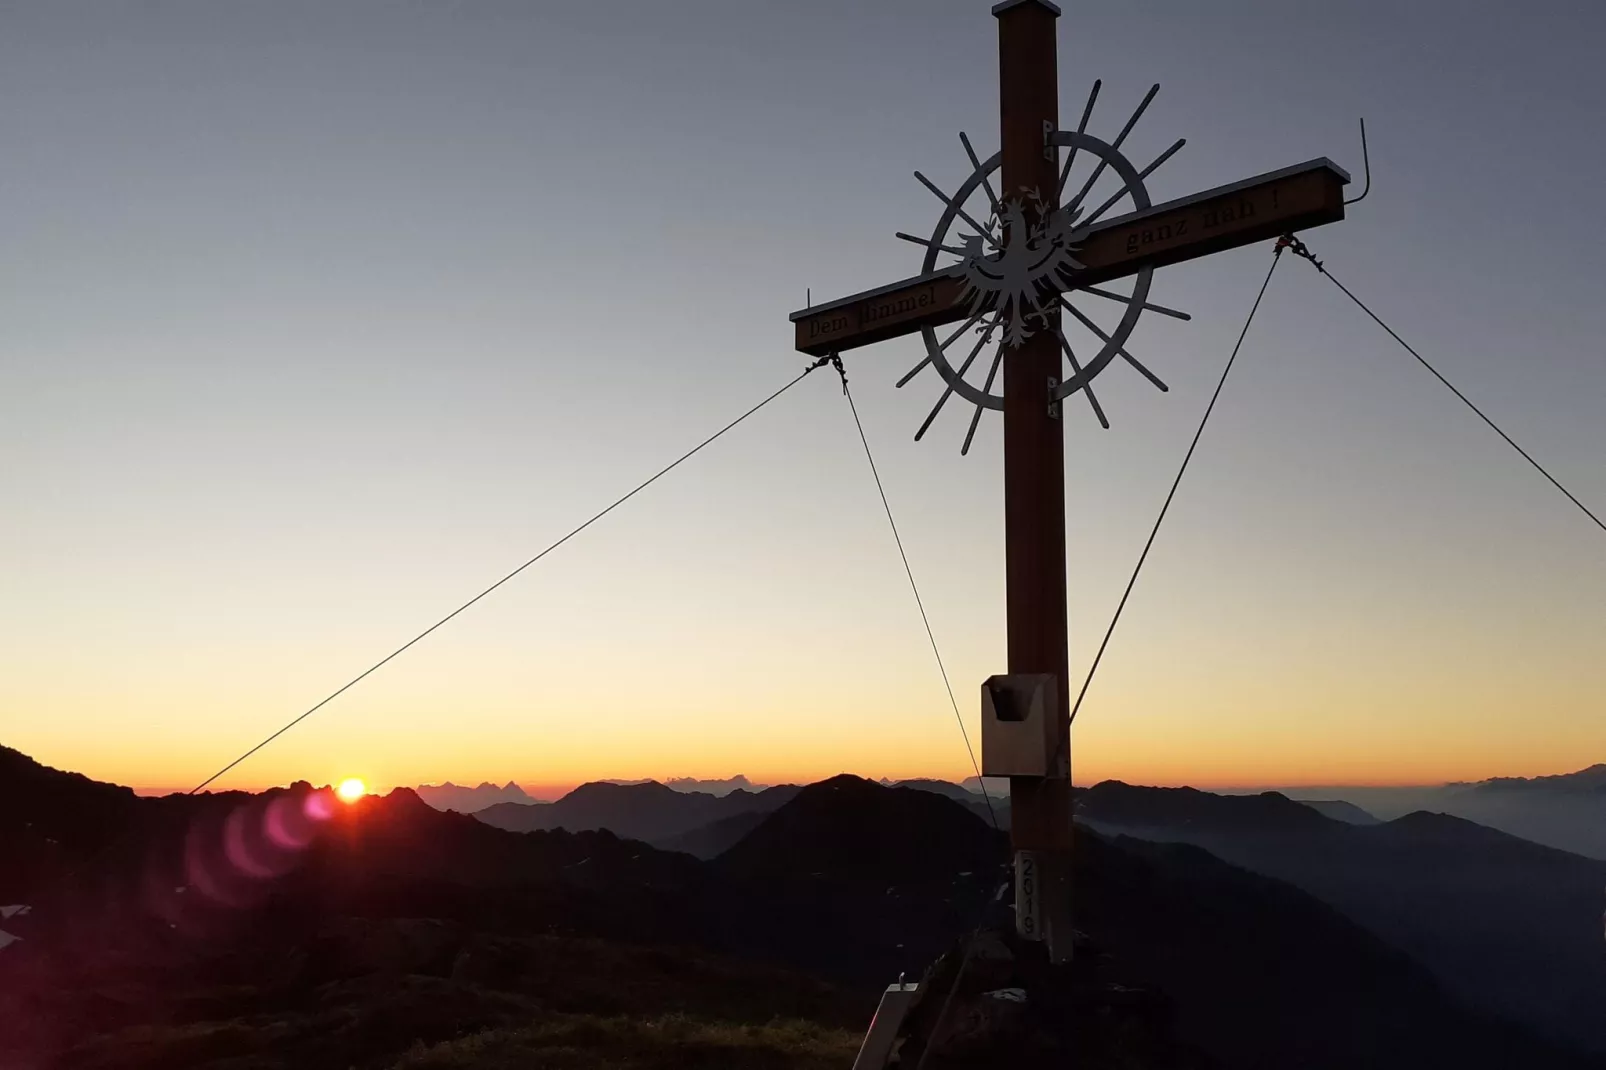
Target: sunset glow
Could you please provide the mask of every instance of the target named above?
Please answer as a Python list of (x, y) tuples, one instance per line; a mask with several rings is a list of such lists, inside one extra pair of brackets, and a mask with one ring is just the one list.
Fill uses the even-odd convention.
[[(38, 5), (0, 37), (7, 120), (11, 138), (50, 149), (6, 160), (0, 465), (6, 581), (0, 601), (0, 742), (55, 767), (157, 794), (189, 791), (777, 388), (800, 370), (789, 311), (918, 273), (923, 254), (892, 231), (930, 232), (944, 207), (909, 178), (914, 167), (948, 189), (968, 171), (956, 129), (986, 158), (998, 147), (996, 55), (962, 4), (907, 5), (955, 64), (935, 82), (911, 26), (876, 23), (855, 77), (818, 82), (815, 66), (841, 35), (798, 5), (733, 5), (718, 32), (774, 34), (775, 63), (668, 62), (675, 50), (724, 49), (681, 5), (630, 5), (654, 30), (620, 38), (610, 5), (498, 5), (481, 19), (449, 5), (384, 5), (394, 48), (352, 28), (256, 35), (235, 5), (192, 5), (208, 17), (137, 17), (127, 5)], [(848, 352), (855, 401), (930, 622), (929, 638), (834, 370), (817, 372), (206, 786), (211, 792), (371, 778), (379, 787), (512, 780), (551, 796), (590, 780), (747, 775), (754, 783), (973, 775), (947, 687), (974, 744), (984, 679), (1008, 669), (1002, 413), (989, 412), (961, 458), (969, 413), (958, 396), (915, 441), (941, 391), (929, 368), (899, 390), (924, 344), (906, 337)], [(1279, 273), (1076, 717), (1072, 779), (1206, 787), (1424, 783), (1564, 773), (1606, 758), (1606, 562), (1600, 530), (1305, 262)], [(1372, 72), (1374, 40), (1340, 16), (1322, 27), (1358, 51), (1321, 57), (1337, 79), (1361, 64), (1369, 97), (1268, 96), (1249, 42), (1200, 5), (1165, 5), (1166, 34), (1135, 7), (1095, 4), (1099, 55), (1143, 57), (1090, 120), (1099, 131), (1155, 80), (1166, 87), (1126, 143), (1140, 168), (1180, 135), (1195, 138), (1147, 183), (1156, 203), (1330, 152), (1363, 183), (1356, 115), (1377, 113), (1416, 156), (1316, 244), (1390, 323), (1597, 514), (1606, 500), (1606, 367), (1589, 317), (1603, 269), (1565, 214), (1536, 213), (1493, 273), (1471, 219), (1507, 219), (1516, 174), (1485, 166), (1487, 131), (1532, 123), (1532, 100), (1487, 77), (1484, 54), (1445, 46), (1433, 63)], [(1070, 681), (1079, 692), (1266, 269), (1269, 249), (1241, 248), (1158, 271), (1152, 300), (1194, 319), (1144, 313), (1130, 347), (1171, 388), (1163, 395), (1122, 359), (1098, 378), (1110, 430), (1076, 397), (1064, 417)], [(1562, 122), (1593, 130), (1600, 112), (1588, 45), (1543, 19), (1490, 18), (1494, 56), (1519, 34)], [(622, 113), (653, 134), (653, 182), (667, 194), (645, 207), (630, 139), (598, 138)], [(1073, 127), (1098, 65), (1065, 33), (1064, 122)], [(913, 99), (922, 120), (887, 124), (867, 101), (940, 83), (948, 112)], [(1547, 202), (1592, 204), (1598, 167), (1547, 169)], [(616, 287), (640, 263), (679, 265), (617, 310)], [(834, 115), (829, 137), (752, 145), (731, 131), (812, 129)], [(1395, 5), (1429, 35), (1433, 5)], [(236, 48), (266, 81), (226, 74)], [(1539, 364), (1509, 358), (1541, 329)], [(580, 184), (555, 159), (591, 160)], [(533, 114), (508, 100), (564, 101)]]
[(358, 778), (349, 778), (344, 780), (337, 786), (336, 793), (342, 801), (349, 804), (357, 801), (366, 795), (367, 791), (364, 781)]

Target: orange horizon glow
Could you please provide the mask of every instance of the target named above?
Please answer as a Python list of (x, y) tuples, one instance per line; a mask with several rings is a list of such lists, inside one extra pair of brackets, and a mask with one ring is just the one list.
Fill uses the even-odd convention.
[[(534, 799), (554, 799), (585, 781), (747, 776), (753, 784), (810, 784), (844, 772), (869, 778), (963, 780), (973, 773), (927, 647), (886, 639), (908, 606), (887, 591), (850, 599), (852, 612), (795, 614), (745, 634), (712, 608), (699, 618), (657, 616), (669, 593), (619, 609), (612, 624), (582, 627), (584, 598), (569, 601), (542, 590), (557, 606), (494, 605), (395, 664), (212, 784), (208, 790), (257, 790), (298, 781), (336, 785), (358, 768), (370, 793), (426, 784), (518, 783)], [(1606, 758), (1606, 719), (1593, 715), (1606, 684), (1606, 664), (1589, 658), (1600, 631), (1586, 618), (1555, 634), (1515, 668), (1490, 648), (1527, 619), (1517, 615), (1480, 635), (1417, 623), (1413, 632), (1365, 630), (1345, 622), (1234, 606), (1231, 621), (1191, 619), (1224, 595), (1210, 591), (1169, 605), (1182, 620), (1135, 617), (1125, 646), (1112, 647), (1075, 727), (1071, 771), (1083, 787), (1106, 780), (1204, 789), (1402, 787), (1571, 773)], [(148, 791), (188, 790), (362, 660), (350, 640), (324, 644), (228, 645), (187, 676), (158, 656), (123, 653), (95, 674), (72, 672), (67, 654), (46, 651), (7, 681), (0, 708), (19, 712), (0, 740), (49, 766)], [(951, 678), (980, 680), (1005, 660), (999, 629), (952, 611)], [(979, 744), (974, 696), (956, 687), (972, 745)], [(629, 673), (609, 670), (609, 651), (630, 648)], [(644, 636), (619, 630), (645, 614)], [(1165, 671), (1153, 671), (1156, 650), (1164, 651)]]
[[(1167, 775), (1143, 775), (1137, 770), (1110, 770), (1101, 775), (1075, 776), (1076, 785), (1084, 787), (1111, 780), (1152, 787), (1169, 788), (1189, 787), (1204, 791), (1308, 790), (1318, 788), (1398, 789), (1439, 787), (1450, 783), (1483, 781), (1495, 777), (1538, 777), (1573, 773), (1594, 763), (1588, 762), (1565, 767), (1544, 766), (1494, 770), (1478, 769), (1463, 775), (1441, 775), (1417, 778), (1365, 776), (1346, 778), (1329, 775), (1270, 779), (1226, 776), (1198, 777)], [(534, 801), (555, 801), (585, 783), (604, 781), (638, 782), (652, 779), (664, 784), (683, 775), (677, 774), (625, 776), (602, 773), (569, 779), (524, 779), (506, 776), (442, 777), (415, 780), (403, 783), (369, 783), (354, 777), (332, 782), (337, 796), (349, 803), (369, 794), (384, 795), (399, 788), (438, 787), (448, 783), (467, 790), (488, 782), (499, 787), (513, 782)], [(745, 775), (755, 789), (785, 784), (806, 785), (846, 773), (872, 780), (936, 779), (957, 783), (974, 778), (974, 771), (946, 769), (901, 772), (897, 775), (843, 769), (830, 772), (811, 772), (794, 775), (710, 774), (694, 778), (715, 782)], [(227, 789), (259, 792), (280, 788), (308, 777), (293, 777), (280, 783), (256, 782)], [(187, 789), (134, 785), (133, 790), (142, 797), (184, 793)]]

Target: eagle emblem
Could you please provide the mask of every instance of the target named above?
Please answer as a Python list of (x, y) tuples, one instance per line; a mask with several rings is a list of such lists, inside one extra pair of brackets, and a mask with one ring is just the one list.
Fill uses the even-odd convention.
[(1017, 348), (1047, 322), (1047, 313), (1057, 302), (1058, 293), (1067, 288), (1075, 272), (1084, 266), (1074, 255), (1078, 246), (1071, 240), (1079, 210), (1047, 210), (1038, 191), (1022, 189), (1022, 196), (1002, 198), (988, 223), (1001, 227), (996, 251), (989, 255), (983, 243), (992, 240), (981, 235), (965, 235), (961, 240), (963, 254), (959, 265), (964, 284), (957, 301), (967, 303), (972, 317), (993, 311), (995, 324), (1003, 324), (1005, 344)]

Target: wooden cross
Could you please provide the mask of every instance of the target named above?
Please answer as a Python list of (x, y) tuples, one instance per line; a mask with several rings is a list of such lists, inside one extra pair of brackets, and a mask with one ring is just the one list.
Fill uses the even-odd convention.
[[(1057, 308), (1049, 307), (1043, 328), (1003, 354), (1003, 382), (1008, 669), (1011, 674), (1046, 674), (1054, 678), (1045, 750), (1055, 758), (1043, 776), (1011, 776), (1012, 843), (1017, 853), (1017, 882), (1022, 876), (1022, 859), (1029, 859), (1042, 892), (1043, 925), (1027, 935), (1046, 940), (1054, 962), (1070, 958), (1070, 889), (1071, 803), (1063, 424), (1051, 393), (1063, 373)], [(1347, 174), (1323, 158), (1092, 224), (1077, 233), (1075, 277), (1052, 282), (1062, 292), (1136, 274), (1143, 268), (1176, 263), (1342, 219)], [(1050, 138), (1058, 129), (1056, 22), (1060, 10), (1047, 0), (1008, 0), (993, 7), (999, 30), (1001, 133), (1001, 190), (1050, 191), (1037, 217), (1058, 208), (1059, 158)], [(962, 272), (951, 268), (907, 279), (794, 313), (796, 348), (817, 358), (970, 317)]]

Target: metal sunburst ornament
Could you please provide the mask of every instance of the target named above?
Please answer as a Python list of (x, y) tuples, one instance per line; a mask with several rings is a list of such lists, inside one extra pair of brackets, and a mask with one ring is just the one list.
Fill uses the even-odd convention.
[[(1131, 291), (1124, 293), (1075, 282), (1082, 265), (1075, 256), (1083, 238), (1111, 209), (1127, 201), (1126, 213), (1152, 207), (1144, 180), (1186, 143), (1179, 140), (1140, 171), (1122, 153), (1121, 146), (1160, 88), (1153, 86), (1113, 141), (1107, 142), (1085, 132), (1102, 83), (1095, 81), (1076, 130), (1047, 133), (1046, 144), (1067, 150), (1054, 200), (1062, 199), (1079, 157), (1091, 161), (1091, 172), (1075, 195), (1048, 212), (1042, 190), (996, 191), (990, 177), (1001, 168), (1001, 152), (981, 161), (964, 132), (959, 135), (973, 171), (950, 196), (919, 172), (914, 176), (946, 206), (929, 239), (898, 232), (897, 237), (926, 247), (922, 275), (948, 270), (963, 278), (967, 320), (941, 341), (933, 327), (920, 328), (927, 355), (896, 384), (904, 387), (928, 364), (935, 367), (948, 386), (914, 437), (921, 440), (951, 395), (956, 393), (976, 406), (961, 452), (967, 455), (984, 408), (1003, 410), (1003, 396), (991, 392), (1005, 353), (1039, 331), (1051, 328), (1057, 336), (1069, 371), (1052, 393), (1056, 403), (1076, 392), (1084, 392), (1100, 425), (1110, 425), (1091, 385), (1092, 379), (1119, 356), (1163, 392), (1168, 386), (1126, 349), (1126, 343), (1144, 310), (1188, 321), (1188, 314), (1148, 302), (1153, 267), (1146, 266), (1130, 277)], [(1075, 303), (1084, 294), (1127, 305), (1115, 328), (1107, 331)], [(1121, 186), (1095, 209), (1084, 214), (1084, 204), (1105, 173), (1112, 172)], [(965, 377), (990, 342), (996, 346), (984, 380), (978, 388)], [(957, 368), (949, 361), (949, 347), (972, 331), (979, 336)], [(1049, 314), (1056, 310), (1067, 313), (1081, 329), (1067, 332), (1063, 318)], [(1084, 361), (1077, 351), (1094, 353)]]

